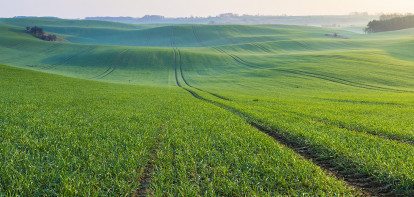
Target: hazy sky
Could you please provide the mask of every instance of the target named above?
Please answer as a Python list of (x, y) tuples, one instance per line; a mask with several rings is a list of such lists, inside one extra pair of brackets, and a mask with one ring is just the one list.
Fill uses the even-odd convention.
[(0, 17), (27, 16), (55, 16), (65, 18), (82, 18), (88, 16), (125, 16), (140, 17), (149, 14), (163, 15), (169, 17), (200, 16), (214, 16), (221, 13), (231, 12), (241, 14), (245, 14), (278, 15), (282, 14), (295, 15), (310, 15), (347, 14), (351, 12), (369, 12), (371, 15), (379, 12), (414, 12), (414, 0), (0, 0)]

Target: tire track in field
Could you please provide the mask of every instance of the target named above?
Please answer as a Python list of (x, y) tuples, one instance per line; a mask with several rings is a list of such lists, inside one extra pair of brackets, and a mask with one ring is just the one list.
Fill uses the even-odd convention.
[[(179, 66), (182, 79), (186, 85), (192, 88), (196, 89), (200, 91), (205, 92), (211, 95), (221, 99), (231, 101), (231, 99), (225, 97), (208, 91), (203, 90), (194, 86), (190, 85), (185, 78), (183, 74), (182, 68), (182, 64), (181, 51), (177, 48), (179, 56)], [(193, 34), (199, 44), (204, 47), (205, 46), (200, 38), (196, 29), (195, 25), (192, 25), (192, 28)]]
[(374, 90), (383, 91), (387, 91), (399, 93), (409, 92), (413, 92), (411, 91), (402, 90), (396, 89), (383, 87), (356, 82), (343, 79), (336, 77), (326, 75), (318, 73), (311, 72), (299, 70), (298, 69), (278, 68), (273, 68), (270, 70), (275, 70), (284, 72), (292, 74), (301, 75), (320, 79), (345, 85), (361, 88)]
[[(261, 120), (254, 120), (247, 114), (237, 109), (227, 105), (204, 98), (195, 92), (183, 86), (179, 85), (179, 87), (190, 93), (194, 97), (198, 99), (212, 104), (225, 110), (230, 112), (246, 121), (249, 125), (266, 134), (285, 146), (291, 149), (296, 153), (300, 155), (305, 159), (313, 163), (322, 169), (330, 176), (344, 180), (350, 187), (359, 191), (359, 195), (366, 196), (377, 196), (388, 195), (393, 189), (390, 184), (376, 181), (372, 175), (351, 173), (352, 171), (357, 172), (356, 166), (352, 165), (346, 166), (339, 165), (334, 163), (333, 159), (320, 158), (317, 152), (315, 152), (309, 148), (307, 144), (300, 144), (288, 137), (282, 135), (280, 131), (274, 131), (260, 126)], [(178, 85), (179, 83), (176, 71), (176, 81)], [(174, 50), (174, 51), (176, 56), (180, 54)], [(175, 57), (175, 62), (178, 60)], [(183, 82), (185, 79), (183, 75)]]
[[(289, 110), (284, 110), (284, 112), (298, 116), (302, 118), (306, 118), (326, 125), (330, 125), (341, 129), (345, 129), (349, 131), (353, 131), (357, 132), (364, 133), (374, 136), (386, 139), (400, 142), (405, 143), (409, 145), (414, 145), (414, 141), (391, 135), (375, 132), (374, 130), (370, 130), (367, 128), (356, 128), (351, 125), (346, 125), (345, 123), (332, 121), (326, 118), (322, 118), (301, 113)], [(263, 106), (259, 106), (268, 110), (273, 110), (271, 111), (277, 112), (278, 111), (274, 109), (269, 107)]]
[(174, 40), (174, 25), (171, 25), (171, 29), (170, 40), (170, 45), (173, 49), (175, 45)]
[[(325, 124), (326, 125), (330, 125), (341, 129), (345, 129), (349, 131), (353, 131), (357, 132), (364, 133), (374, 136), (386, 139), (400, 142), (405, 143), (409, 145), (414, 145), (414, 141), (395, 136), (382, 133), (375, 132), (374, 130), (370, 130), (367, 128), (356, 128), (350, 125), (346, 125), (345, 123), (341, 122), (335, 122), (330, 120), (326, 118), (322, 118), (314, 116), (312, 116), (296, 112), (290, 111), (285, 111), (285, 112), (293, 114), (299, 116), (303, 118), (308, 118), (314, 121)], [(267, 108), (270, 109), (272, 108)]]
[[(383, 91), (387, 91), (399, 93), (413, 92), (414, 91), (398, 90), (400, 89), (389, 88), (378, 86), (366, 84), (358, 82), (355, 82), (339, 78), (321, 74), (317, 73), (313, 73), (299, 70), (291, 69), (274, 68), (271, 70), (276, 70), (293, 74), (301, 75), (305, 75), (309, 77), (312, 77), (337, 83), (344, 85), (352, 86), (354, 87), (373, 90)], [(232, 58), (232, 59), (240, 64), (250, 67), (254, 68), (263, 69), (270, 69), (244, 60), (238, 56), (234, 54), (231, 54), (222, 49), (218, 47), (212, 46), (213, 49)], [(297, 45), (298, 45), (306, 49), (311, 50), (310, 48), (305, 45), (301, 43), (296, 41)], [(222, 35), (222, 34), (216, 26), (216, 28), (217, 32)]]
[(244, 65), (248, 67), (259, 68), (264, 68), (247, 62), (239, 57), (239, 56), (232, 54), (229, 53), (222, 49), (218, 47), (213, 46), (210, 48), (212, 48), (221, 53), (222, 54), (226, 55), (232, 58), (232, 59), (240, 64)]
[(295, 43), (299, 46), (307, 50), (312, 50), (310, 47), (298, 41), (292, 41)]
[(184, 82), (187, 86), (198, 90), (209, 94), (220, 99), (226, 100), (228, 101), (232, 101), (232, 100), (223, 96), (204, 90), (201, 89), (193, 86), (188, 83), (184, 76), (182, 68), (182, 63), (181, 52), (177, 47), (177, 52), (179, 60), (178, 63), (179, 61), (179, 66), (181, 77)]
[[(23, 45), (26, 41), (21, 41), (5, 46), (4, 48), (10, 49), (13, 48), (18, 47)], [(8, 58), (4, 60), (0, 60), (0, 61), (4, 62), (2, 61), (9, 61), (9, 59), (16, 59), (21, 57), (22, 56), (18, 56), (16, 57)]]
[[(233, 107), (211, 100), (205, 98), (193, 91), (185, 87), (179, 86), (183, 89), (188, 92), (194, 97), (198, 99), (212, 104), (234, 114), (235, 115), (240, 117), (253, 127), (273, 138), (275, 140), (284, 145), (303, 157), (305, 159), (315, 164), (325, 171), (328, 175), (345, 181), (350, 187), (355, 189), (360, 192), (357, 194), (364, 196), (379, 196), (394, 195), (391, 192), (393, 188), (392, 184), (378, 182), (373, 175), (365, 174), (357, 174), (358, 170), (355, 165), (351, 164), (344, 166), (336, 164), (333, 158), (321, 158), (318, 153), (306, 144), (300, 144), (291, 137), (281, 134), (289, 135), (289, 132), (285, 132), (281, 131), (268, 129), (264, 127), (260, 126), (261, 120), (256, 120), (247, 114)], [(247, 63), (240, 58), (227, 53), (221, 49), (216, 47), (218, 51), (227, 54), (240, 63)], [(186, 81), (183, 75), (182, 75), (184, 83)], [(174, 55), (177, 55), (176, 51)]]
[(148, 32), (145, 44), (143, 45), (148, 46), (149, 46), (150, 40), (151, 40), (152, 32), (153, 29), (151, 27)]
[[(224, 54), (230, 57), (234, 60), (238, 62), (247, 66), (251, 67), (251, 65), (247, 65), (249, 64), (243, 60), (239, 57), (238, 56), (227, 53), (227, 52), (220, 48), (215, 46), (210, 47), (222, 54)], [(196, 39), (200, 44), (200, 45), (205, 46), (200, 39), (195, 26), (194, 25), (192, 26), (194, 37), (195, 35)], [(218, 35), (222, 35), (219, 30), (217, 26), (216, 27), (216, 31), (220, 34)]]
[[(228, 43), (235, 44), (241, 44), (236, 41), (232, 39), (227, 35), (222, 32), (218, 27), (219, 26), (216, 26), (216, 30), (220, 36), (226, 40), (227, 40)], [(272, 51), (271, 51), (263, 46), (262, 46), (256, 42), (250, 42), (252, 43), (248, 43), (256, 47), (257, 48), (258, 48), (267, 53), (272, 53)]]
[(250, 44), (258, 48), (267, 53), (274, 53), (268, 49), (260, 44), (256, 42), (254, 42), (250, 43)]
[(157, 154), (159, 151), (160, 143), (161, 139), (160, 138), (161, 133), (155, 140), (154, 144), (150, 147), (149, 158), (149, 159), (145, 166), (144, 166), (140, 169), (140, 173), (141, 175), (139, 178), (140, 187), (133, 191), (132, 197), (150, 196), (150, 188), (152, 180), (152, 179), (151, 175), (155, 172), (154, 165), (155, 165), (155, 161), (158, 159)]
[(174, 68), (175, 76), (176, 84), (178, 87), (182, 87), (178, 79), (178, 70), (177, 72), (178, 66), (178, 62), (176, 61), (181, 61), (181, 58), (180, 60), (176, 60), (180, 57), (178, 57), (178, 53), (176, 48), (173, 48), (174, 56)]
[(174, 38), (174, 27), (175, 26), (171, 25), (170, 43), (170, 44), (173, 50), (174, 69), (176, 85), (179, 87), (182, 87), (178, 79), (178, 70), (177, 72), (178, 66), (178, 57), (177, 50), (179, 50), (175, 47)]
[(345, 166), (341, 164), (336, 164), (334, 158), (321, 158), (317, 150), (313, 149), (308, 144), (296, 142), (293, 137), (283, 135), (282, 133), (289, 135), (289, 131), (281, 131), (269, 129), (260, 126), (261, 120), (256, 120), (247, 114), (235, 108), (203, 97), (188, 88), (181, 87), (188, 92), (194, 97), (198, 99), (209, 103), (221, 108), (238, 116), (251, 126), (271, 137), (276, 141), (291, 149), (291, 150), (303, 157), (302, 158), (311, 162), (318, 166), (326, 172), (328, 176), (334, 177), (339, 180), (344, 180), (347, 185), (351, 188), (353, 188), (358, 191), (358, 195), (365, 196), (392, 196), (397, 194), (392, 193), (394, 188), (392, 183), (382, 182), (377, 181), (373, 175), (358, 173), (357, 167), (353, 164), (349, 164)]
[(192, 28), (193, 34), (196, 40), (199, 44), (200, 46), (205, 47), (206, 46), (201, 40), (196, 29), (195, 25), (192, 25)]
[(27, 41), (20, 41), (16, 43), (15, 43), (5, 46), (5, 48), (13, 48), (19, 46), (20, 46), (26, 42)]
[(0, 60), (6, 62), (8, 61), (11, 61), (17, 59), (26, 58), (34, 56), (40, 54), (50, 52), (62, 46), (63, 45), (62, 43), (58, 43), (48, 47), (45, 49), (41, 51), (33, 53), (26, 55), (22, 55), (17, 57), (9, 58), (4, 60)]
[(86, 50), (81, 50), (72, 55), (67, 57), (60, 61), (54, 64), (47, 66), (43, 67), (42, 70), (47, 70), (52, 69), (60, 65), (62, 65), (66, 63), (77, 56), (83, 53), (92, 51), (93, 49), (97, 48), (96, 46), (92, 46), (85, 49)]
[(339, 128), (344, 129), (351, 131), (355, 131), (357, 132), (369, 134), (375, 136), (386, 139), (400, 142), (405, 143), (409, 145), (414, 145), (414, 141), (391, 135), (389, 135), (382, 133), (375, 132), (375, 131), (364, 128), (362, 129), (353, 127), (340, 122), (334, 122), (327, 119), (323, 119), (315, 117), (308, 117), (312, 120), (328, 125), (334, 126)]
[(116, 70), (117, 67), (119, 66), (120, 62), (124, 57), (127, 51), (129, 51), (129, 49), (125, 49), (117, 55), (113, 61), (106, 70), (102, 73), (92, 78), (92, 79), (94, 78), (101, 79), (107, 76)]
[(214, 26), (216, 27), (216, 30), (218, 34), (228, 42), (232, 44), (238, 44), (237, 42), (230, 38), (226, 35), (220, 30), (218, 25)]
[(295, 69), (283, 68), (268, 68), (252, 63), (248, 62), (244, 60), (238, 56), (233, 54), (231, 54), (222, 49), (218, 47), (212, 47), (212, 48), (232, 58), (232, 59), (240, 64), (253, 68), (262, 69), (266, 69), (275, 70), (287, 73), (299, 75), (316, 78), (344, 85), (360, 88), (373, 90), (384, 91), (399, 93), (411, 93), (414, 91), (402, 90), (372, 85), (352, 81), (322, 74)]

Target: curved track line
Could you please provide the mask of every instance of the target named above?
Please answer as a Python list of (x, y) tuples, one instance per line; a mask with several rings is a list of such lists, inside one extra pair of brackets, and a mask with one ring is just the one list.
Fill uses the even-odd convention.
[(256, 42), (251, 42), (253, 43), (249, 43), (256, 47), (267, 53), (274, 53), (265, 47)]
[(92, 79), (95, 78), (101, 79), (107, 76), (113, 72), (118, 67), (120, 62), (123, 58), (125, 55), (125, 53), (130, 49), (126, 49), (124, 50), (117, 55), (109, 67), (102, 73), (92, 78)]
[(303, 71), (293, 69), (273, 68), (268, 68), (252, 63), (246, 61), (239, 57), (239, 56), (231, 54), (218, 47), (211, 47), (214, 49), (218, 51), (223, 54), (225, 54), (232, 58), (235, 61), (243, 65), (254, 68), (263, 69), (268, 69), (280, 71), (290, 73), (292, 74), (303, 75), (333, 82), (341, 84), (359, 88), (375, 90), (382, 91), (386, 91), (400, 93), (408, 92), (412, 93), (414, 91), (401, 90), (397, 89), (371, 85), (358, 82), (355, 82), (340, 78), (326, 75), (322, 74)]
[(201, 89), (193, 86), (188, 83), (184, 76), (182, 68), (182, 62), (181, 53), (179, 49), (177, 49), (179, 58), (179, 66), (181, 77), (185, 84), (190, 87), (196, 89), (200, 91), (205, 92), (220, 99), (226, 100), (229, 101), (233, 101), (230, 99), (225, 97), (208, 91), (204, 90)]
[(314, 121), (315, 121), (328, 125), (334, 126), (338, 128), (345, 129), (350, 131), (354, 131), (367, 134), (378, 137), (390, 140), (396, 141), (410, 145), (414, 145), (414, 141), (406, 139), (391, 135), (384, 134), (382, 133), (378, 133), (372, 130), (370, 130), (366, 128), (362, 129), (360, 129), (347, 125), (342, 122), (335, 122), (330, 120), (326, 118), (322, 118), (314, 116), (312, 116), (296, 112), (290, 111), (284, 111), (304, 118), (308, 118)]
[(41, 51), (33, 53), (26, 55), (22, 55), (17, 57), (9, 58), (4, 60), (0, 60), (4, 62), (11, 61), (17, 59), (32, 57), (32, 56), (37, 55), (43, 53), (49, 52), (55, 50), (57, 48), (58, 48), (63, 45), (62, 43), (58, 43), (48, 47), (45, 49)]
[(11, 44), (7, 46), (4, 47), (7, 48), (11, 48), (22, 45), (23, 44), (25, 44), (23, 43), (27, 41), (19, 41), (19, 42)]
[(183, 87), (183, 89), (190, 93), (193, 96), (198, 99), (212, 104), (225, 110), (230, 112), (244, 120), (253, 127), (271, 137), (276, 141), (284, 145), (303, 157), (305, 159), (313, 163), (318, 166), (330, 175), (338, 179), (343, 179), (351, 188), (355, 188), (359, 193), (359, 195), (366, 196), (387, 196), (396, 195), (392, 192), (393, 188), (391, 184), (383, 182), (378, 182), (373, 175), (365, 174), (349, 173), (353, 171), (356, 172), (358, 171), (355, 165), (351, 164), (344, 166), (336, 164), (333, 158), (320, 158), (319, 154), (316, 151), (309, 148), (307, 144), (300, 144), (293, 139), (285, 136), (280, 133), (286, 133), (288, 132), (270, 130), (264, 127), (260, 126), (261, 120), (255, 120), (245, 113), (233, 107), (204, 98), (193, 91)]
[(192, 25), (192, 28), (193, 34), (195, 38), (199, 44), (200, 46), (205, 47), (204, 43), (202, 42), (200, 38), (196, 29), (195, 25)]
[(132, 197), (151, 196), (150, 191), (150, 187), (152, 180), (151, 174), (155, 173), (154, 172), (154, 165), (156, 160), (158, 159), (157, 154), (159, 151), (159, 144), (161, 139), (160, 139), (159, 135), (155, 140), (154, 144), (150, 147), (149, 159), (147, 163), (144, 167), (142, 167), (140, 171), (143, 174), (139, 177), (140, 187), (133, 191)]
[(149, 29), (145, 44), (143, 45), (148, 46), (149, 46), (149, 43), (151, 39), (152, 32), (152, 28), (150, 29)]
[(231, 39), (222, 32), (219, 28), (220, 27), (216, 25), (215, 28), (216, 26), (216, 30), (220, 36), (226, 40), (228, 40), (226, 41), (232, 44), (238, 44), (237, 42)]
[(96, 46), (93, 46), (89, 47), (84, 50), (78, 51), (77, 53), (73, 54), (72, 55), (65, 58), (59, 62), (56, 63), (48, 66), (43, 67), (42, 70), (48, 70), (56, 67), (60, 65), (62, 65), (66, 63), (77, 56), (83, 53), (92, 51), (93, 49), (97, 48)]
[[(173, 48), (174, 56), (174, 64), (175, 76), (176, 84), (178, 87), (182, 87), (178, 79), (178, 73), (177, 68), (178, 70), (178, 65), (177, 58), (178, 60), (177, 49), (175, 48)], [(180, 59), (179, 61), (181, 61)]]
[[(300, 144), (292, 139), (282, 135), (281, 133), (287, 133), (280, 131), (274, 131), (260, 126), (261, 120), (256, 120), (247, 114), (233, 107), (211, 100), (205, 98), (199, 95), (195, 92), (180, 85), (178, 86), (188, 92), (194, 97), (200, 100), (210, 103), (230, 112), (240, 117), (253, 127), (273, 138), (275, 140), (284, 145), (303, 157), (305, 159), (313, 163), (321, 168), (329, 174), (334, 176), (336, 178), (342, 179), (350, 186), (361, 192), (360, 195), (368, 196), (385, 195), (392, 195), (391, 191), (394, 189), (387, 183), (380, 183), (371, 175), (366, 174), (362, 175), (356, 174), (350, 174), (349, 169), (355, 169), (354, 172), (359, 171), (351, 164), (348, 166), (339, 166), (332, 160), (322, 158), (310, 148), (307, 147), (307, 144)], [(239, 63), (247, 64), (247, 62), (236, 56), (227, 53), (223, 50), (216, 47), (212, 47), (221, 52), (227, 54)], [(177, 53), (180, 58), (181, 54), (174, 49), (174, 62), (177, 63)], [(177, 66), (175, 63), (175, 71), (176, 81), (178, 85)], [(185, 83), (186, 81), (181, 71), (182, 78)], [(180, 59), (180, 70), (181, 68), (181, 57)]]
[(400, 90), (396, 89), (383, 87), (366, 84), (357, 82), (350, 81), (348, 80), (322, 74), (310, 72), (294, 69), (273, 68), (270, 70), (275, 70), (293, 74), (302, 75), (316, 78), (333, 82), (345, 85), (361, 88), (374, 90), (383, 91), (387, 91), (399, 93), (408, 92), (413, 92), (411, 91)]

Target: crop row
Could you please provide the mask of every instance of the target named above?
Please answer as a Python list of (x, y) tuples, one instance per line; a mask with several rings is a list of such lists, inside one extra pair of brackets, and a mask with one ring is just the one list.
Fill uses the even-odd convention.
[(109, 75), (116, 70), (116, 69), (119, 65), (121, 61), (124, 57), (126, 53), (129, 49), (125, 49), (118, 54), (113, 61), (106, 70), (102, 73), (92, 78), (96, 78), (100, 79), (104, 78)]
[(233, 101), (231, 102), (220, 100), (215, 100), (212, 96), (210, 99), (202, 97), (202, 98), (234, 113), (242, 117), (248, 122), (257, 126), (278, 136), (289, 143), (303, 148), (315, 158), (324, 160), (333, 165), (340, 175), (354, 178), (356, 174), (365, 179), (369, 177), (371, 181), (363, 187), (373, 187), (376, 192), (382, 193), (412, 195), (414, 182), (413, 175), (414, 168), (413, 164), (414, 152), (411, 145), (402, 142), (385, 139), (381, 137), (317, 122), (282, 110), (273, 109)]
[(65, 64), (77, 56), (81, 55), (79, 54), (90, 52), (96, 48), (96, 46), (90, 46), (83, 50), (79, 50), (79, 51), (63, 59), (56, 63), (52, 64), (48, 66), (43, 67), (42, 70), (49, 70), (55, 68), (57, 66)]

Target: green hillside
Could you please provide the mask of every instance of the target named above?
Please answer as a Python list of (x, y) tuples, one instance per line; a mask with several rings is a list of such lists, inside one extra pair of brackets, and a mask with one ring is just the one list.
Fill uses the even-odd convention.
[[(0, 195), (78, 195), (102, 195), (209, 196), (280, 195), (301, 196), (305, 194), (325, 196), (376, 195), (402, 195), (409, 196), (414, 194), (414, 122), (414, 57), (410, 54), (414, 44), (413, 29), (367, 35), (344, 30), (303, 26), (271, 25), (136, 25), (97, 21), (85, 21), (37, 18), (0, 19), (0, 78), (1, 97), (0, 110), (1, 153), (0, 170)], [(47, 42), (34, 37), (24, 31), (24, 27), (36, 25), (44, 28), (46, 32), (58, 35), (62, 42)], [(334, 33), (347, 37), (343, 39), (324, 35)]]

